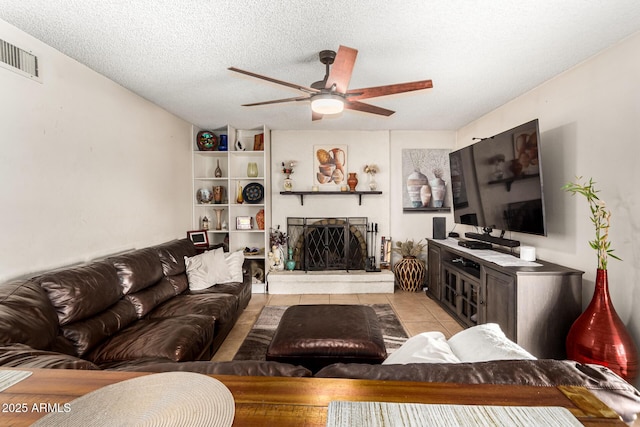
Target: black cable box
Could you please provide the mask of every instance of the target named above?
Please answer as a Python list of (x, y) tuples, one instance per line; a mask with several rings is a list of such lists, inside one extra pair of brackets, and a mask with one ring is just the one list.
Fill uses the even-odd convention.
[(471, 249), (492, 249), (492, 247), (491, 243), (484, 242), (480, 241), (466, 240), (462, 239), (458, 241), (458, 245), (464, 247)]

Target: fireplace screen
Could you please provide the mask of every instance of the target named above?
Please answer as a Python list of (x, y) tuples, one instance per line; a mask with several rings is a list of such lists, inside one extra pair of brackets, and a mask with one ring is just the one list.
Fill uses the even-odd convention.
[(361, 217), (337, 218), (303, 218), (289, 217), (287, 221), (287, 231), (289, 238), (289, 244), (294, 250), (293, 256), (296, 263), (296, 269), (308, 271), (329, 270), (364, 270), (367, 251), (366, 233), (367, 225), (367, 218)]

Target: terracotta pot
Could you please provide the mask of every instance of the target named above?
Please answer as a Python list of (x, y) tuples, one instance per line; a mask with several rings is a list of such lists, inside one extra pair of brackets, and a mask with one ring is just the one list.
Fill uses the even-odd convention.
[(264, 209), (261, 209), (257, 212), (256, 217), (256, 222), (258, 226), (258, 229), (263, 230), (264, 230), (265, 222), (265, 214)]
[(568, 358), (583, 363), (592, 363), (605, 366), (632, 384), (637, 376), (638, 372), (638, 353), (633, 340), (613, 307), (609, 294), (607, 270), (598, 269), (593, 297), (587, 308), (576, 320), (569, 331), (566, 342)]
[(348, 177), (347, 182), (350, 191), (355, 191), (358, 183), (357, 173), (348, 173)]
[(426, 272), (426, 268), (423, 261), (411, 256), (405, 257), (394, 265), (393, 270), (398, 285), (402, 290), (414, 292), (419, 291), (424, 284)]

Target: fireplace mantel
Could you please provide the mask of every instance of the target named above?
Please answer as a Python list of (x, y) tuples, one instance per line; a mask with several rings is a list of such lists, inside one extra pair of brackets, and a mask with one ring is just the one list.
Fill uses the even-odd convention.
[(362, 195), (378, 195), (382, 194), (382, 191), (283, 191), (279, 193), (282, 195), (295, 195), (300, 197), (300, 202), (301, 206), (304, 205), (304, 196), (345, 196), (354, 195), (358, 196), (359, 201), (359, 205), (362, 205)]

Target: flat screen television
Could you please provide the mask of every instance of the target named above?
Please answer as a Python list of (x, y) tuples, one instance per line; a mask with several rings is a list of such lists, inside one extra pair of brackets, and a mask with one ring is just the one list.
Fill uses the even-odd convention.
[(477, 226), (484, 230), (485, 235), (489, 235), (493, 229), (539, 235), (546, 235), (546, 229), (538, 120), (536, 119), (488, 138), (484, 138), (471, 145), (450, 153), (451, 183), (455, 223)]

